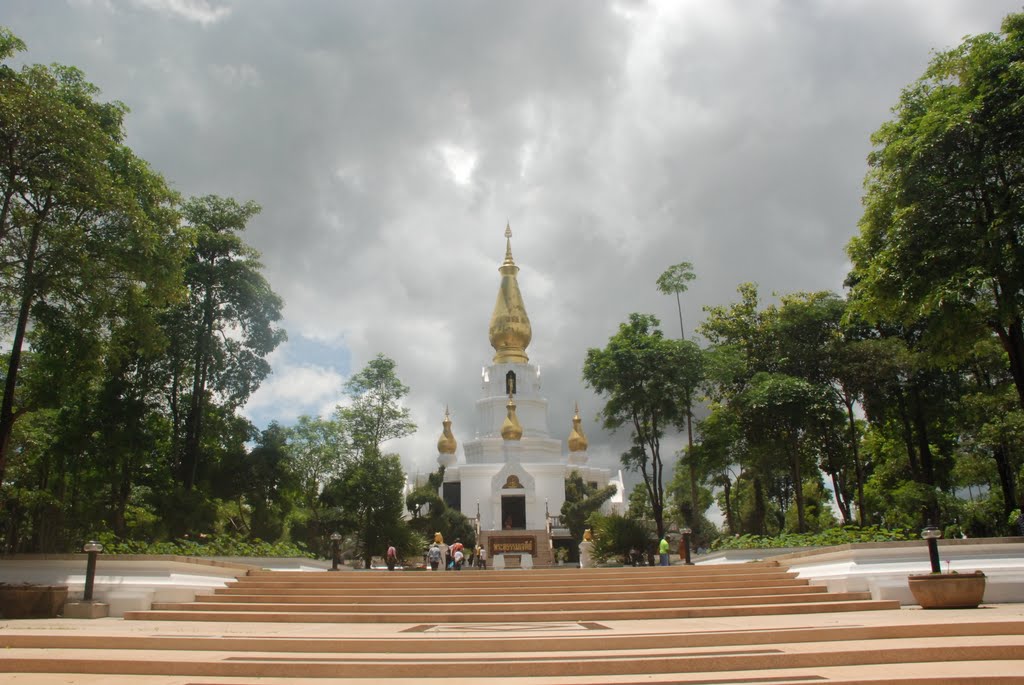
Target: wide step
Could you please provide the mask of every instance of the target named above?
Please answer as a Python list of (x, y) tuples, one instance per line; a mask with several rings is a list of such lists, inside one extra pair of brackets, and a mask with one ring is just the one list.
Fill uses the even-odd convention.
[[(1016, 669), (1024, 663), (1024, 624), (1018, 623), (1009, 631), (970, 624), (948, 627), (941, 636), (886, 635), (873, 637), (859, 628), (822, 630), (775, 634), (761, 630), (762, 641), (750, 642), (748, 631), (691, 633), (694, 644), (644, 643), (658, 635), (631, 635), (632, 644), (600, 636), (570, 641), (549, 638), (547, 649), (524, 649), (537, 645), (524, 643), (503, 651), (509, 640), (479, 641), (483, 651), (462, 650), (465, 639), (431, 637), (376, 639), (373, 651), (356, 648), (360, 641), (336, 641), (333, 651), (310, 651), (308, 639), (303, 652), (298, 645), (273, 644), (274, 639), (263, 639), (258, 650), (234, 649), (236, 645), (169, 637), (119, 640), (116, 649), (92, 648), (65, 640), (64, 645), (40, 656), (38, 648), (0, 634), (0, 673), (60, 673), (290, 679), (354, 678), (372, 680), (429, 678), (432, 673), (472, 673), (474, 678), (572, 678), (575, 683), (627, 676), (653, 683), (670, 675), (743, 673), (742, 682), (785, 682), (785, 672), (796, 682), (821, 679), (821, 669), (889, 667), (889, 680), (902, 669), (908, 674), (945, 662), (975, 662), (976, 674), (1005, 675), (1014, 671), (986, 669), (985, 661), (1000, 665), (999, 669)], [(431, 648), (429, 653), (396, 650), (400, 643), (416, 643)]]
[(527, 623), (555, 620), (566, 621), (649, 620), (700, 617), (862, 611), (899, 608), (896, 601), (872, 601), (867, 593), (831, 593), (822, 587), (814, 587), (777, 564), (765, 563), (728, 567), (676, 567), (518, 571), (406, 572), (254, 572), (214, 594), (201, 596), (191, 603), (155, 603), (151, 610), (126, 612), (126, 620), (286, 622), (290, 623), (454, 623), (480, 622), (482, 616)]

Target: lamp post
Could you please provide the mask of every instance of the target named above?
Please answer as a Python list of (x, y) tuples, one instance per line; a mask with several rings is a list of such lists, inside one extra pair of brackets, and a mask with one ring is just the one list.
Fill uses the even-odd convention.
[(693, 531), (688, 527), (681, 528), (682, 538), (682, 544), (684, 551), (684, 565), (693, 565), (691, 558), (690, 537)]
[(930, 523), (921, 532), (921, 536), (927, 541), (932, 573), (941, 573), (941, 569), (937, 544), (937, 540), (942, 537), (942, 533), (940, 529)]
[(339, 571), (339, 543), (342, 537), (339, 533), (335, 532), (330, 535), (330, 539), (332, 544), (332, 566), (330, 571)]
[(93, 599), (93, 593), (96, 570), (97, 555), (103, 550), (103, 545), (97, 541), (91, 540), (84, 544), (82, 550), (88, 554), (85, 586), (83, 600), (90, 603)]

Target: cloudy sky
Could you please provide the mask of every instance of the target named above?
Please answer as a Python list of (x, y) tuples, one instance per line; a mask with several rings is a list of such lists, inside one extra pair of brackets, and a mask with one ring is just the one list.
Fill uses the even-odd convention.
[(29, 44), (23, 61), (78, 65), (103, 95), (129, 105), (128, 144), (185, 195), (219, 194), (263, 205), (244, 237), (263, 254), (268, 280), (286, 302), (284, 325), (291, 339), (272, 356), (274, 372), (245, 409), (258, 426), (331, 410), (347, 376), (380, 352), (395, 359), (420, 433), (395, 445), (410, 472), (433, 470), (443, 408), (450, 404), (459, 442), (471, 437), (481, 366), (492, 358), (486, 330), (496, 296), (506, 221), (511, 224), (520, 284), (534, 330), (530, 359), (541, 366), (555, 436), (568, 434), (573, 402), (580, 401), (595, 463), (615, 465), (624, 437), (603, 435), (595, 419), (601, 402), (584, 388), (579, 375), (587, 348), (602, 346), (631, 311), (656, 314), (668, 334), (679, 335), (676, 302), (656, 290), (655, 279), (668, 265), (690, 260), (698, 276), (683, 301), (687, 332), (700, 320), (702, 307), (733, 302), (737, 283), (755, 281), (763, 294), (840, 288), (847, 266), (843, 247), (856, 229), (870, 134), (886, 119), (902, 88), (922, 74), (932, 51), (954, 47), (964, 35), (997, 30), (1004, 14), (1021, 10), (1021, 0), (730, 0), (523, 2), (186, 0), (2, 0), (0, 21)]

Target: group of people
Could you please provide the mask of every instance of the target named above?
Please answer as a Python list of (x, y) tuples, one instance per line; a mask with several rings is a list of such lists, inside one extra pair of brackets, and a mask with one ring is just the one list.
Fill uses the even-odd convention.
[(465, 547), (458, 537), (451, 546), (445, 544), (441, 533), (437, 532), (427, 552), (427, 560), (432, 571), (441, 568), (448, 570), (460, 570), (467, 564), (472, 568), (486, 568), (485, 550), (478, 543), (468, 555)]

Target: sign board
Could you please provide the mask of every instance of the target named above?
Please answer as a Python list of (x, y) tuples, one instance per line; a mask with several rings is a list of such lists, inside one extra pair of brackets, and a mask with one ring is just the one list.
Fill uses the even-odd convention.
[(495, 555), (504, 554), (528, 554), (532, 556), (536, 556), (536, 539), (534, 536), (512, 535), (503, 535), (501, 536), (492, 536), (488, 538), (488, 552), (492, 559)]

